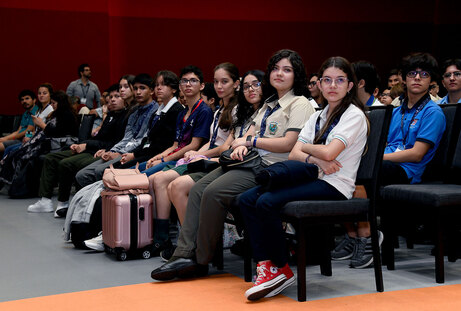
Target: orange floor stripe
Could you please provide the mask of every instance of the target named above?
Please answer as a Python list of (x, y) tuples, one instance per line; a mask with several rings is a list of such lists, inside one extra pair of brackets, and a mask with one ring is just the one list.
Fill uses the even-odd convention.
[(241, 279), (229, 274), (222, 274), (194, 280), (159, 283), (149, 283), (93, 290), (13, 301), (0, 303), (0, 311), (17, 311), (24, 310), (45, 311), (64, 310), (68, 311), (115, 310), (147, 310), (164, 311), (181, 310), (186, 311), (199, 310), (204, 311), (229, 310), (233, 311), (256, 310), (272, 311), (289, 310), (329, 311), (340, 310), (400, 311), (419, 310), (461, 310), (461, 285), (452, 285), (379, 293), (311, 301), (300, 303), (284, 296), (280, 296), (269, 299), (263, 299), (257, 302), (248, 302), (244, 297), (244, 291), (249, 287), (249, 283), (245, 283)]

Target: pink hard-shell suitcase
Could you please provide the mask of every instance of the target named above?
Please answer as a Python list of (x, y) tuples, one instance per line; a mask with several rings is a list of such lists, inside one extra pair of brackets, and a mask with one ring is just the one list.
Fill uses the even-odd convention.
[(106, 195), (102, 197), (102, 222), (103, 238), (106, 252), (116, 254), (117, 259), (122, 261), (126, 260), (128, 256), (133, 257), (141, 256), (146, 259), (150, 258), (152, 253), (153, 237), (153, 211), (152, 198), (150, 194), (141, 194), (137, 195), (129, 194), (124, 195)]

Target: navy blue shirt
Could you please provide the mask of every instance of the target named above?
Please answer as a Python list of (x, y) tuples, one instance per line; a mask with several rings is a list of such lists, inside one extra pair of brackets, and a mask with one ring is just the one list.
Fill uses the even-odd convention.
[(193, 137), (197, 137), (204, 138), (205, 141), (209, 140), (210, 130), (210, 126), (213, 120), (213, 112), (203, 100), (200, 100), (193, 106), (192, 111), (187, 120), (184, 120), (184, 117), (189, 109), (186, 109), (179, 113), (176, 125), (176, 134), (175, 141), (178, 142), (178, 149), (180, 149), (187, 145), (191, 143)]

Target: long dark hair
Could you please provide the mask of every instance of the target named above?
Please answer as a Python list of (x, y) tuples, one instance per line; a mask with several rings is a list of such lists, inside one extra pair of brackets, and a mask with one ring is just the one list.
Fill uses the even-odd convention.
[(294, 82), (292, 88), (295, 96), (301, 96), (305, 94), (307, 90), (307, 78), (304, 65), (302, 59), (298, 53), (294, 51), (286, 49), (284, 49), (277, 52), (273, 55), (269, 61), (264, 77), (263, 84), (263, 90), (264, 98), (266, 99), (273, 95), (277, 93), (276, 89), (270, 84), (270, 75), (276, 64), (282, 59), (287, 58), (290, 62), (293, 68), (294, 74)]
[[(357, 80), (355, 74), (351, 65), (348, 60), (339, 56), (329, 58), (321, 65), (319, 72), (319, 77), (322, 77), (325, 70), (332, 67), (342, 70), (346, 75), (348, 82), (353, 82), (353, 85), (351, 89), (342, 100), (340, 104), (332, 111), (329, 117), (324, 125), (316, 135), (314, 139), (314, 144), (318, 143), (318, 142), (326, 131), (337, 117), (343, 114), (346, 109), (352, 104), (356, 106), (364, 112), (365, 112), (365, 107), (363, 103), (358, 99), (357, 94)], [(327, 106), (328, 102), (321, 92), (321, 97), (325, 107)]]
[(57, 108), (51, 113), (50, 117), (55, 117), (59, 115), (63, 115), (65, 113), (69, 111), (74, 115), (74, 118), (76, 116), (75, 112), (72, 108), (69, 98), (69, 96), (62, 90), (57, 90), (59, 91), (55, 91), (51, 96), (51, 99), (57, 102)]
[[(236, 119), (233, 125), (234, 128), (238, 126), (243, 126), (248, 119), (252, 116), (255, 111), (252, 104), (248, 103), (244, 95), (243, 90), (243, 83), (245, 79), (248, 75), (252, 75), (256, 77), (259, 82), (263, 82), (264, 72), (260, 70), (250, 70), (243, 75), (241, 79), (240, 86), (240, 91), (238, 97), (238, 103), (236, 115)], [(263, 100), (260, 101), (258, 109), (262, 106)]]
[(130, 107), (132, 107), (136, 105), (136, 102), (134, 96), (134, 92), (133, 87), (135, 76), (131, 74), (126, 74), (128, 75), (123, 75), (119, 80), (119, 85), (122, 79), (123, 81), (123, 79), (127, 80), (127, 82), (133, 94), (133, 98), (132, 98), (131, 102), (125, 102), (125, 106)]
[[(238, 104), (238, 91), (234, 89), (234, 94), (229, 100), (229, 102), (227, 106), (223, 108), (220, 118), (219, 123), (219, 127), (224, 130), (229, 130), (232, 126), (233, 121), (232, 112), (233, 108)], [(238, 69), (234, 64), (227, 62), (219, 64), (215, 67), (214, 72), (220, 69), (225, 70), (229, 75), (233, 82), (238, 81), (239, 79), (239, 73)]]

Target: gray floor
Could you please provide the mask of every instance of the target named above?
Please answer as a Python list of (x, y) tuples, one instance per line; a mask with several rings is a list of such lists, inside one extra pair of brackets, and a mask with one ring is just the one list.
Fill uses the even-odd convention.
[[(26, 211), (28, 205), (34, 203), (36, 199), (13, 200), (7, 198), (4, 190), (0, 192), (0, 301), (5, 301), (86, 290), (132, 284), (151, 282), (150, 271), (161, 264), (160, 258), (132, 260), (124, 262), (117, 262), (114, 256), (90, 251), (78, 250), (61, 239), (64, 219), (54, 219), (52, 214), (31, 214)], [(373, 269), (356, 270), (348, 268), (348, 261), (333, 262), (333, 277), (327, 277), (320, 275), (318, 266), (312, 266), (307, 269), (308, 300), (312, 300), (370, 293), (375, 293)], [(383, 267), (385, 291), (434, 286), (438, 286), (434, 280), (434, 259), (429, 255), (430, 247), (417, 245), (414, 250), (408, 250), (403, 246), (396, 250), (396, 271), (390, 271)], [(243, 278), (243, 264), (240, 258), (226, 251), (224, 271)], [(446, 284), (461, 284), (461, 261), (454, 263), (446, 262)], [(292, 286), (283, 293), (296, 300), (296, 286)], [(210, 273), (221, 273), (211, 267)]]

